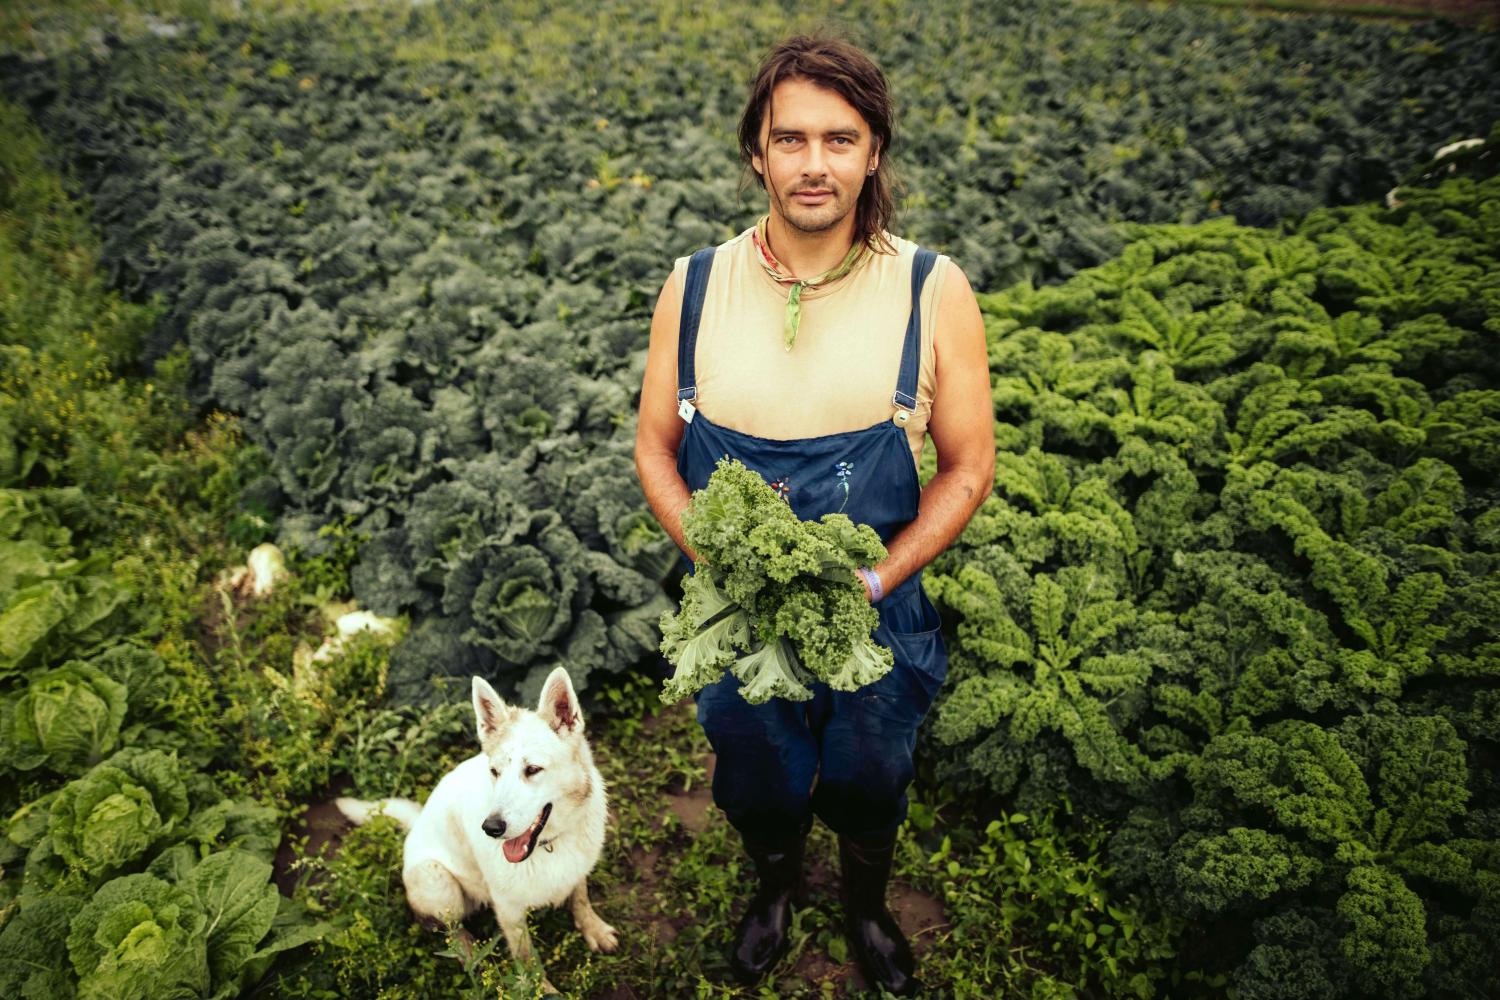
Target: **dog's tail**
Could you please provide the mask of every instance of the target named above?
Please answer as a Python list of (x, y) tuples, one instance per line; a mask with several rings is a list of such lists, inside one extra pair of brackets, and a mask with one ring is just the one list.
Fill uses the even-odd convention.
[(404, 828), (409, 830), (415, 822), (422, 808), (420, 804), (408, 799), (393, 798), (370, 801), (343, 797), (333, 800), (337, 809), (349, 820), (356, 825), (361, 825), (382, 814), (393, 818)]

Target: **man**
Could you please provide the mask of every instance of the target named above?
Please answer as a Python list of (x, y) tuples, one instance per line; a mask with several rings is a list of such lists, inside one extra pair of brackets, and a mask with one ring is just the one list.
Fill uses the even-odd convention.
[[(843, 42), (795, 36), (770, 51), (757, 76), (739, 128), (740, 154), (768, 194), (769, 212), (753, 230), (678, 262), (656, 302), (640, 407), (635, 461), (656, 518), (690, 558), (680, 521), (692, 490), (703, 488), (719, 457), (728, 454), (761, 473), (805, 520), (836, 510), (875, 528), (889, 548), (886, 560), (859, 572), (882, 621), (873, 637), (893, 650), (895, 666), (882, 680), (849, 694), (816, 683), (811, 701), (748, 705), (731, 673), (698, 694), (698, 718), (717, 754), (713, 796), (743, 839), (760, 881), (736, 932), (731, 965), (745, 981), (755, 981), (786, 953), (791, 900), (799, 888), (804, 841), (815, 814), (838, 834), (845, 928), (866, 979), (902, 996), (918, 990), (910, 946), (884, 906), (897, 829), (905, 818), (916, 732), (947, 672), (937, 614), (920, 589), (920, 570), (953, 540), (992, 488), (995, 444), (984, 331), (976, 300), (963, 273), (949, 261), (886, 232), (893, 204), (889, 165), (893, 113), (884, 75), (863, 52)], [(919, 489), (916, 464), (928, 433), (937, 449), (937, 476)]]

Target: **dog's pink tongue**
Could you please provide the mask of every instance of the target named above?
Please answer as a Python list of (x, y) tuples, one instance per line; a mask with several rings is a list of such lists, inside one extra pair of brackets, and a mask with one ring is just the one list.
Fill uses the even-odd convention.
[(535, 824), (517, 837), (508, 839), (503, 842), (503, 851), (506, 857), (510, 862), (515, 863), (525, 860), (530, 839), (535, 828)]

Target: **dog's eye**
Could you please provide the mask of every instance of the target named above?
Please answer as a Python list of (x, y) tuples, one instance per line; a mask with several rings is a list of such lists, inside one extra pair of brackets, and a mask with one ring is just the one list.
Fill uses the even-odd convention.
[(525, 776), (530, 777), (542, 771), (542, 767), (535, 765), (528, 765), (525, 770)]
[(498, 779), (499, 775), (498, 769), (490, 768), (490, 773), (492, 777)]

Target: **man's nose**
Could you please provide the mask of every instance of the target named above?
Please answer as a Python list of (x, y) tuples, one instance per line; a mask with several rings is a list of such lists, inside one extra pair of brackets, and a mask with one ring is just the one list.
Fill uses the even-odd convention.
[(822, 178), (826, 173), (826, 154), (821, 143), (808, 141), (803, 166), (803, 174), (811, 178)]
[(497, 815), (492, 815), (483, 822), (482, 827), (483, 832), (493, 838), (497, 838), (502, 837), (506, 829), (506, 823)]

